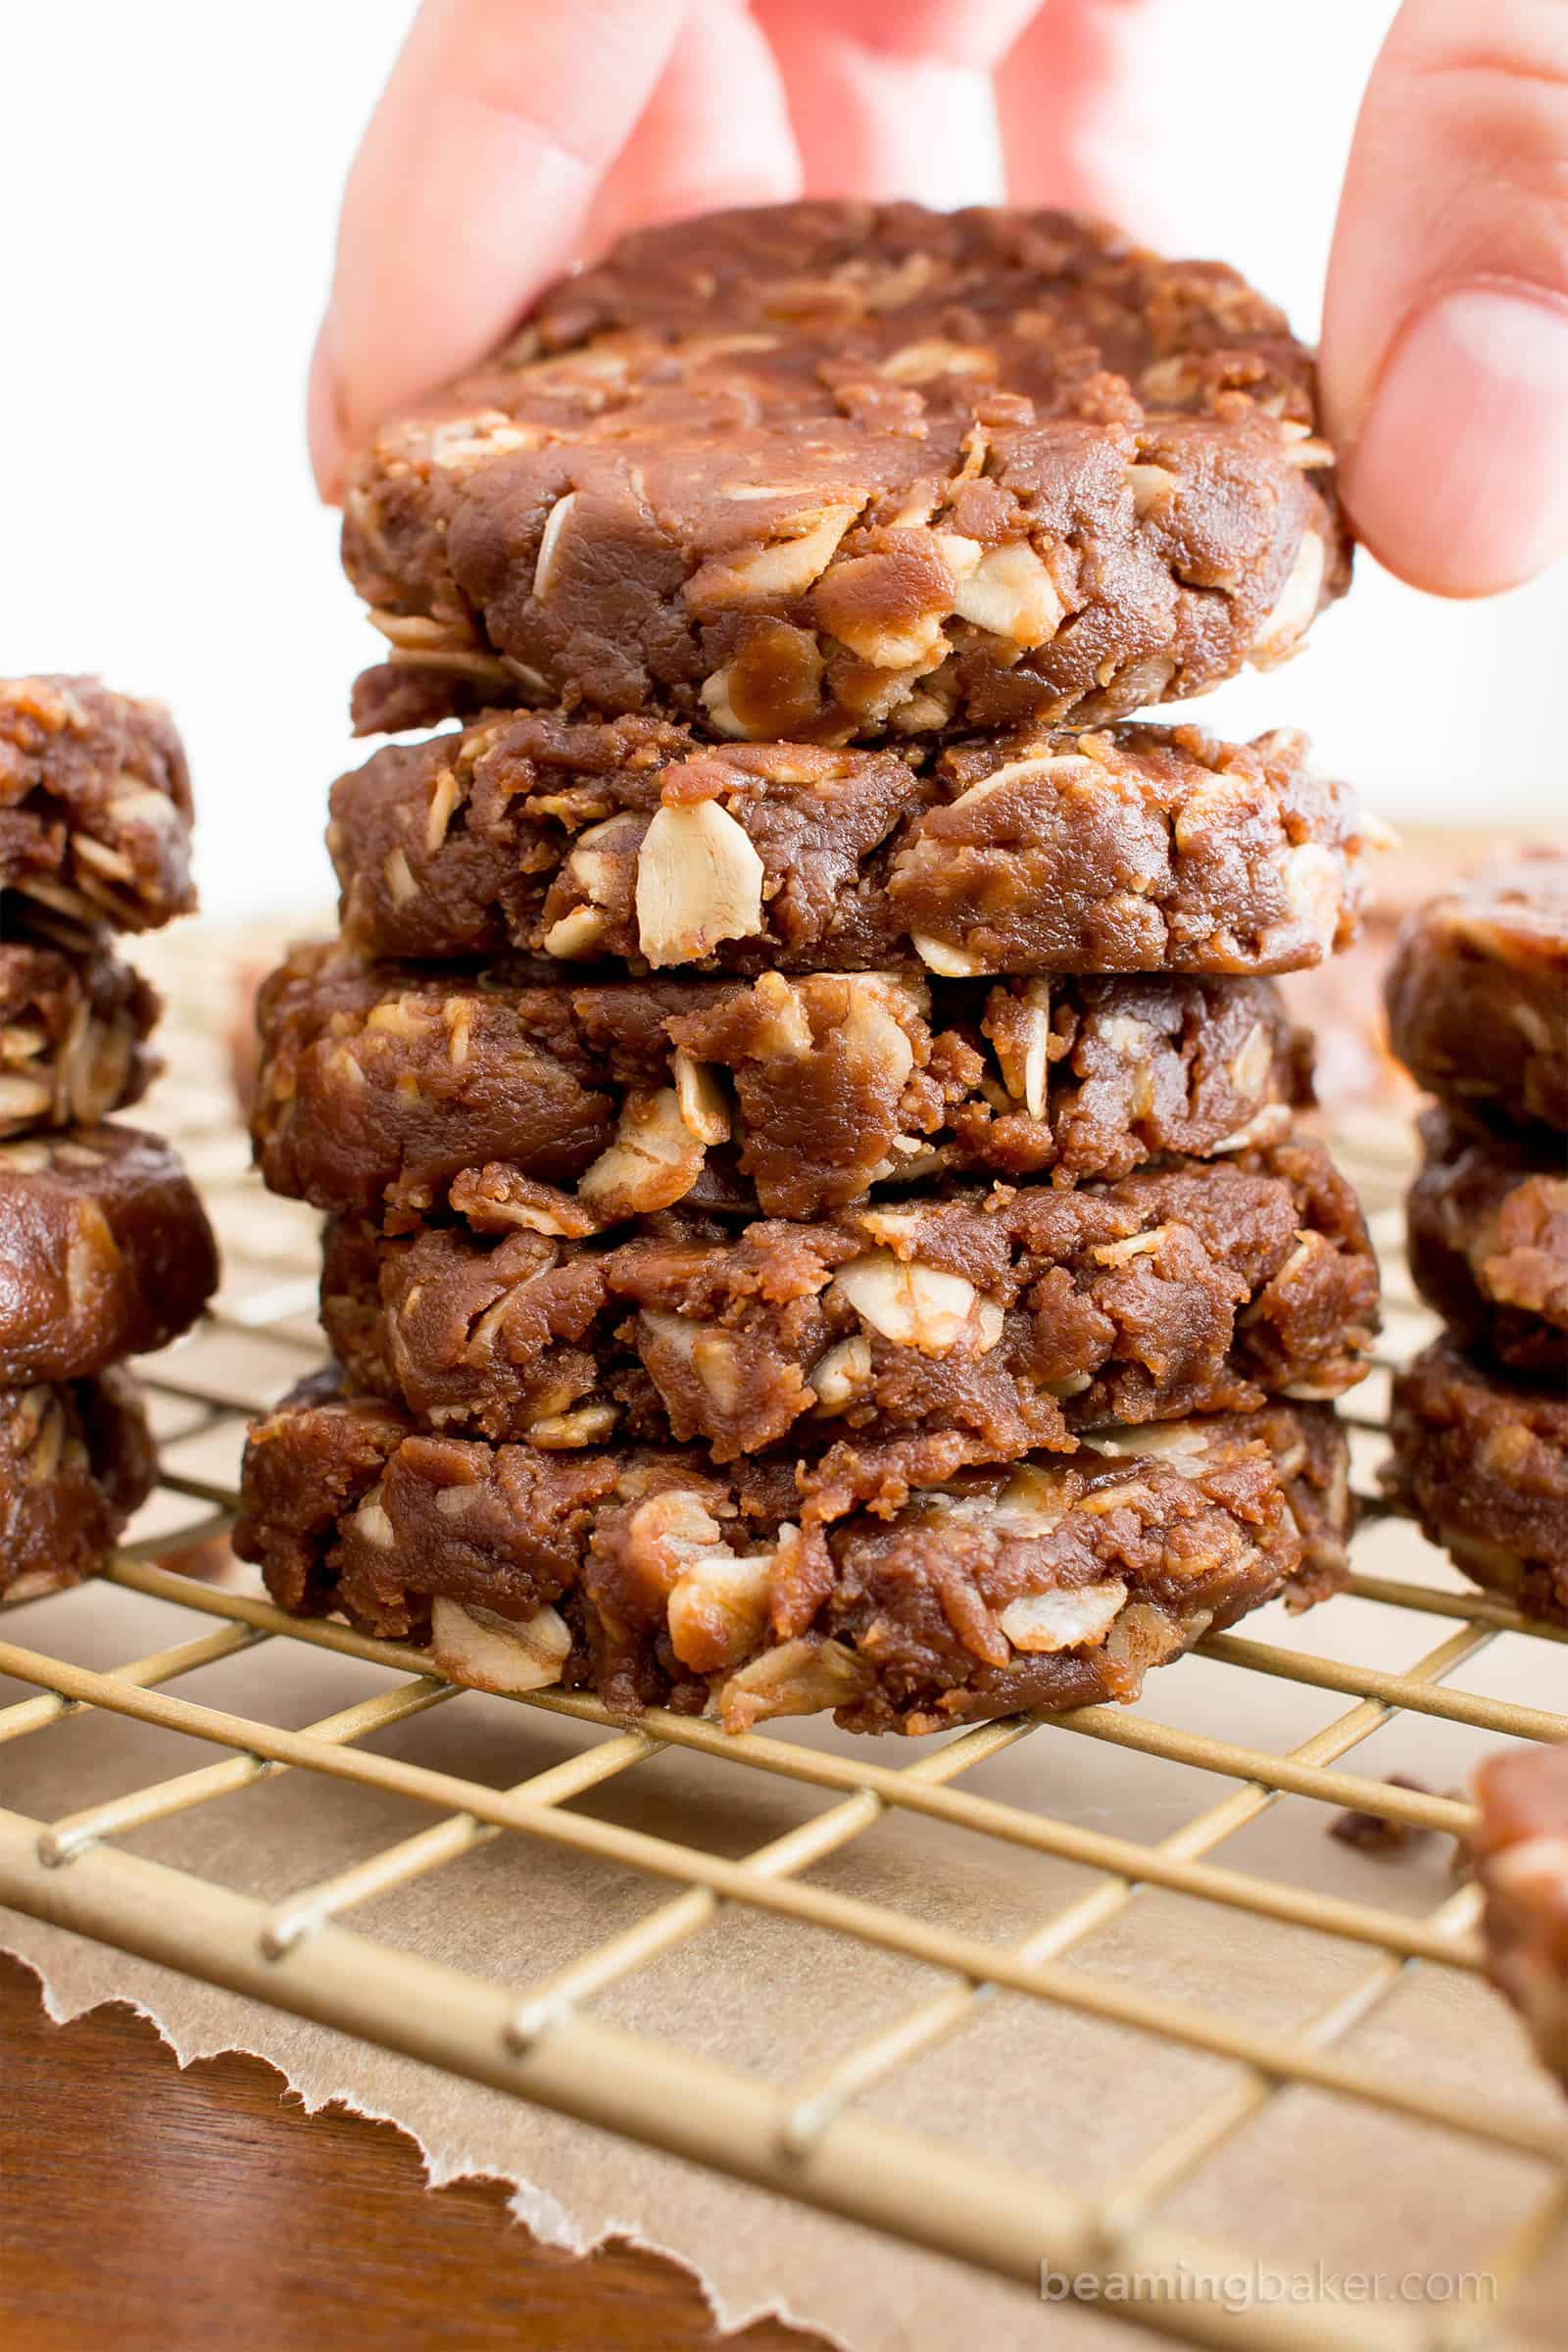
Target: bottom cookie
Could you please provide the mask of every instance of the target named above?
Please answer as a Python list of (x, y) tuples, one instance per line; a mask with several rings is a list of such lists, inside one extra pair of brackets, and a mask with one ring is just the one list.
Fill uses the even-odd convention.
[(126, 1375), (115, 1369), (95, 1379), (0, 1391), (0, 1599), (29, 1599), (74, 1583), (103, 1566), (126, 1521), (151, 1490), (156, 1470), (152, 1444), (139, 1395)]
[(452, 1679), (509, 1693), (559, 1685), (596, 1690), (617, 1714), (656, 1704), (715, 1716), (734, 1732), (772, 1716), (831, 1709), (846, 1730), (928, 1733), (964, 1720), (1137, 1697), (1145, 1672), (1283, 1592), (1302, 1605), (1341, 1584), (1350, 1516), (1345, 1440), (1328, 1406), (1285, 1406), (1092, 1435), (1074, 1457), (1035, 1457), (1011, 1469), (965, 1467), (962, 1441), (943, 1435), (863, 1447), (841, 1444), (808, 1466), (742, 1460), (719, 1471), (696, 1448), (563, 1453), (428, 1435), (394, 1405), (342, 1393), (325, 1374), (304, 1385), (250, 1433), (233, 1548), (262, 1567), (274, 1599), (300, 1614), (339, 1613), (371, 1633), (425, 1643)]
[(1383, 1476), (1391, 1495), (1477, 1585), (1502, 1595), (1528, 1615), (1568, 1624), (1568, 1395), (1484, 1369), (1446, 1339), (1427, 1348), (1395, 1381), (1390, 1428), (1395, 1449)]
[(1490, 1975), (1524, 2016), (1541, 2059), (1568, 2088), (1568, 1750), (1538, 1746), (1493, 1757), (1481, 1768), (1475, 1783), (1481, 1817), (1473, 1839), (1478, 1879), (1485, 1896), (1484, 1928)]

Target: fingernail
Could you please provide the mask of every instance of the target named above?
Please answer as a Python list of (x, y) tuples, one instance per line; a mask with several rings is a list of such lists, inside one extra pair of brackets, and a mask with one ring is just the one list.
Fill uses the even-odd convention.
[(1342, 487), (1355, 526), (1381, 561), (1417, 584), (1450, 595), (1484, 594), (1519, 583), (1568, 552), (1568, 312), (1550, 301), (1492, 288), (1471, 288), (1447, 294), (1408, 323), (1395, 346), (1342, 473)]

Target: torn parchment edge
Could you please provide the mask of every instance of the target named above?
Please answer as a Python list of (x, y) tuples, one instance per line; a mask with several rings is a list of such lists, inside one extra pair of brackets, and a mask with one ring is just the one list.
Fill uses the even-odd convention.
[[(36, 1982), (40, 2003), (51, 2023), (64, 2029), (103, 2008), (125, 2007), (151, 2028), (180, 2068), (233, 2054), (264, 2065), (308, 2116), (335, 2107), (368, 2123), (388, 2126), (415, 2149), (429, 2192), (466, 2180), (498, 2181), (508, 2189), (508, 2214), (535, 2241), (585, 2259), (605, 2244), (621, 2243), (676, 2267), (696, 2287), (718, 2336), (729, 2336), (769, 2318), (804, 2332), (841, 2352), (856, 2352), (850, 2341), (822, 2320), (798, 2312), (774, 2294), (743, 2306), (725, 2295), (691, 2255), (650, 2233), (634, 2221), (609, 2223), (590, 2235), (550, 2190), (512, 2172), (471, 2158), (438, 2152), (403, 2118), (345, 2084), (313, 2092), (269, 2049), (226, 2036), (186, 2038), (151, 1996), (125, 1988), (77, 1996), (65, 1992), (39, 1949), (29, 1947), (27, 1931), (168, 1976), (171, 1972), (28, 1916), (0, 1908), (0, 1953), (24, 1966)], [(261, 2005), (195, 1978), (194, 1983), (266, 2018)], [(300, 2018), (298, 2025), (326, 2042), (349, 2038)]]

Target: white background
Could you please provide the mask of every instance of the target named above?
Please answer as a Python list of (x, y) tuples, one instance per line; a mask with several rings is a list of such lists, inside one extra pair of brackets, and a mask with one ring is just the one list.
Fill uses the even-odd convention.
[[(336, 518), (317, 508), (303, 452), (303, 376), (327, 279), (337, 197), (356, 140), (412, 11), (403, 0), (280, 0), (250, 10), (214, 0), (11, 0), (0, 12), (5, 125), (0, 158), (0, 672), (83, 668), (170, 701), (190, 744), (201, 808), (200, 874), (207, 908), (225, 915), (321, 906), (330, 887), (319, 840), (327, 782), (355, 757), (345, 721), (349, 680), (379, 649), (335, 564)], [(1560, 763), (1545, 694), (1568, 639), (1568, 570), (1489, 605), (1442, 606), (1398, 587), (1363, 559), (1356, 594), (1320, 623), (1305, 657), (1287, 670), (1240, 681), (1203, 708), (1231, 731), (1299, 722), (1389, 815), (1528, 822), (1561, 809)], [(1322, 0), (1309, 12), (1256, 0), (1189, 0), (1173, 15), (1168, 77), (1186, 246), (1230, 258), (1314, 328), (1340, 172), (1365, 72), (1393, 10), (1386, 0)]]

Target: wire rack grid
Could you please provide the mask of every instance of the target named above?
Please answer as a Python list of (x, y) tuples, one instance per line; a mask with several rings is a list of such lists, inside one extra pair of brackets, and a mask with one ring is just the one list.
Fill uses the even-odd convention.
[[(1352, 1592), (1427, 1627), (1425, 1653), (1396, 1671), (1240, 1632), (1210, 1639), (1204, 1654), (1247, 1675), (1333, 1694), (1348, 1703), (1303, 1740), (1278, 1752), (1162, 1721), (1156, 1676), (1142, 1705), (985, 1724), (914, 1750), (865, 1740), (850, 1755), (657, 1712), (627, 1725), (588, 1698), (545, 1691), (515, 1703), (572, 1718), (596, 1737), (516, 1786), (503, 1790), (372, 1746), (375, 1736), (428, 1709), (469, 1703), (418, 1651), (279, 1613), (251, 1583), (160, 1564), (224, 1533), (235, 1507), (231, 1482), (179, 1469), (194, 1441), (233, 1436), (317, 1351), (315, 1221), (256, 1189), (212, 1038), (177, 1028), (155, 1114), (180, 1141), (225, 1240), (226, 1283), (213, 1327), (147, 1368), (155, 1414), (170, 1432), (161, 1492), (108, 1578), (189, 1615), (189, 1637), (101, 1672), (25, 1645), (26, 1603), (8, 1613), (0, 1669), (32, 1691), (0, 1711), (0, 1744), (29, 1739), (93, 1708), (208, 1742), (220, 1759), (49, 1821), (0, 1808), (0, 1900), (26, 1914), (1031, 2286), (1049, 2273), (1093, 2298), (1113, 2276), (1141, 2281), (1117, 2316), (1179, 2340), (1289, 2352), (1513, 2344), (1510, 2306), (1568, 2236), (1568, 2132), (1539, 2099), (1476, 2099), (1422, 2066), (1374, 2064), (1350, 2039), (1415, 1971), (1479, 1972), (1476, 1891), (1460, 1882), (1425, 1916), (1331, 1893), (1217, 1859), (1225, 1845), (1289, 1798), (1462, 1838), (1472, 1816), (1466, 1800), (1357, 1774), (1344, 1760), (1401, 1715), (1525, 1740), (1568, 1740), (1568, 1714), (1469, 1689), (1453, 1679), (1501, 1634), (1541, 1643), (1539, 1689), (1561, 1690), (1560, 1636), (1479, 1594), (1357, 1568)], [(1185, 2185), (1283, 2099), (1305, 2090), (1433, 2130), (1454, 2163), (1481, 2146), (1523, 2160), (1510, 2235), (1489, 2255), (1485, 2308), (1255, 2308), (1240, 2319), (1204, 2284), (1234, 2277), (1257, 2248), (1198, 2238), (1162, 2216)], [(1222, 2087), (1100, 2194), (883, 2119), (866, 2096), (972, 2026), (998, 1988), (1141, 2036), (1151, 2055), (1193, 2050), (1229, 2063)], [(734, 1906), (939, 1970), (943, 1988), (913, 2001), (813, 2075), (788, 2084), (594, 2017), (594, 1997), (708, 1933)], [(430, 1960), (342, 1923), (360, 1907), (509, 1837), (662, 1882), (666, 1899), (533, 1984), (511, 1984)], [(428, 1826), (273, 1902), (122, 1849), (124, 1837), (293, 1771), (414, 1801), (432, 1815)], [(1259, 2030), (1222, 1996), (1200, 2006), (1072, 1957), (1153, 1888), (1333, 1940), (1360, 1955), (1348, 1980), (1293, 2032)], [(1077, 1865), (1092, 1882), (1021, 1938), (997, 1939), (821, 1883), (809, 1874), (894, 1815), (919, 1815), (974, 1839)], [(974, 1771), (1024, 1741), (1092, 1740), (1199, 1774), (1215, 1794), (1161, 1838), (1140, 1840), (975, 1791)], [(672, 1746), (719, 1768), (783, 1778), (833, 1801), (738, 1859), (574, 1807)], [(259, 1643), (298, 1643), (395, 1670), (396, 1682), (301, 1730), (189, 1701), (180, 1680)], [(1396, 1209), (1374, 1217), (1385, 1242), (1393, 1352), (1418, 1326), (1396, 1257)], [(1382, 1373), (1349, 1404), (1363, 1493), (1375, 1454)], [(190, 980), (193, 958), (215, 952), (199, 933), (181, 948), (180, 1000), (213, 1004)], [(1389, 1201), (1399, 1148), (1352, 1171)]]

